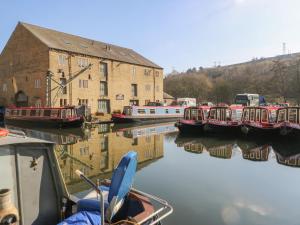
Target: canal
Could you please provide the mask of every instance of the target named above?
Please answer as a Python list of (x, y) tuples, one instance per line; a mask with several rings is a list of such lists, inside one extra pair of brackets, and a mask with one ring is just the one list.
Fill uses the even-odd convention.
[(300, 176), (300, 142), (286, 140), (282, 141), (259, 138), (254, 139), (228, 136), (224, 137), (181, 137), (172, 123), (164, 124), (125, 127), (106, 125), (100, 125), (84, 131), (78, 130), (42, 130), (22, 129), (27, 135), (56, 142), (55, 152), (68, 192), (78, 197), (90, 188), (75, 175), (75, 170), (79, 169), (93, 180), (99, 179), (110, 178), (113, 170), (117, 165), (122, 155), (131, 150), (137, 151), (139, 163), (134, 186), (146, 192), (159, 196), (172, 204), (175, 212), (162, 223), (166, 225), (183, 224), (223, 225), (231, 224), (256, 225), (268, 225), (299, 224)]

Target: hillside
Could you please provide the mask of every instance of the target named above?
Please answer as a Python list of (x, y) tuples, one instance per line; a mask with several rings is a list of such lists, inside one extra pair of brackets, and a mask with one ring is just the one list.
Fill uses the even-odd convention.
[(258, 93), (265, 96), (269, 102), (280, 101), (289, 101), (295, 103), (300, 103), (300, 53), (276, 56), (268, 58), (254, 59), (251, 61), (230, 65), (211, 68), (192, 68), (182, 73), (168, 74), (164, 80), (164, 91), (176, 97), (194, 97), (201, 101), (208, 101), (232, 103), (235, 95), (239, 93)]

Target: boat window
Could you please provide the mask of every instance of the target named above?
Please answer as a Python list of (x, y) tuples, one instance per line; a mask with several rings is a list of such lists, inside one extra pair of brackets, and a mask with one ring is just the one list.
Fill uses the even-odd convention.
[(216, 118), (217, 120), (221, 120), (220, 119), (221, 110), (219, 109), (217, 109), (217, 113)]
[(208, 116), (209, 110), (203, 110), (204, 119), (206, 119)]
[(255, 109), (251, 109), (250, 112), (250, 121), (254, 121), (255, 117)]
[(198, 111), (198, 120), (201, 121), (203, 120), (203, 112), (200, 108)]
[(145, 109), (138, 109), (138, 113), (141, 114), (145, 114), (146, 113)]
[(286, 117), (286, 110), (284, 109), (282, 109), (278, 111), (277, 123), (278, 122), (284, 122)]
[(44, 110), (44, 116), (45, 116), (49, 117), (51, 114), (51, 110)]
[(150, 114), (155, 114), (155, 109), (150, 109)]
[(288, 117), (288, 121), (292, 123), (297, 123), (297, 109), (289, 109), (288, 112), (289, 110)]
[(216, 109), (211, 109), (213, 110), (210, 110), (209, 118), (212, 119), (216, 119)]
[(256, 116), (255, 120), (256, 122), (260, 122), (260, 109), (256, 109)]
[(198, 110), (196, 109), (192, 109), (191, 112), (191, 120), (197, 120), (198, 116)]
[(165, 108), (165, 113), (168, 114), (169, 113), (167, 108), (166, 110)]
[(17, 113), (18, 116), (22, 116), (22, 110), (18, 110)]
[(31, 110), (30, 112), (30, 116), (36, 116), (36, 110)]
[(66, 110), (64, 109), (62, 110), (61, 111), (61, 118), (64, 118), (62, 119), (66, 118)]
[(26, 114), (27, 110), (22, 110), (22, 116), (26, 116)]
[(16, 116), (17, 114), (18, 116), (18, 110), (12, 110), (12, 115)]
[(264, 122), (268, 122), (267, 114), (267, 110), (265, 109), (263, 109), (261, 113), (261, 121)]
[(233, 112), (236, 114), (236, 110), (234, 110), (231, 112), (230, 111), (232, 110), (227, 109), (226, 110), (226, 120), (231, 120), (231, 113), (233, 114)]
[(269, 114), (269, 122), (272, 123), (276, 122), (276, 110), (271, 110)]
[(51, 110), (51, 117), (57, 117), (58, 115), (58, 110), (57, 109), (55, 110)]
[(180, 109), (176, 109), (176, 113), (180, 113)]
[(190, 120), (190, 109), (185, 109), (184, 116), (184, 117), (186, 120)]
[(243, 113), (243, 120), (245, 121), (249, 121), (249, 109), (245, 109)]

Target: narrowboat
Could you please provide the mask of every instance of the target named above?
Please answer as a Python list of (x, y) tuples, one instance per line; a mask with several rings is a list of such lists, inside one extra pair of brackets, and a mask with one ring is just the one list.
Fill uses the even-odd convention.
[[(143, 224), (152, 225), (157, 224), (173, 212), (173, 208), (166, 201), (145, 192), (132, 188), (133, 181), (137, 166), (137, 152), (129, 152), (123, 156), (113, 174), (111, 180), (104, 180), (96, 184), (79, 171), (75, 173), (88, 184), (92, 187), (84, 193), (81, 197), (76, 197), (69, 192), (65, 184), (60, 166), (55, 154), (53, 143), (38, 139), (27, 137), (20, 133), (15, 133), (9, 130), (0, 130), (0, 175), (5, 178), (0, 184), (0, 204), (5, 193), (5, 203), (11, 203), (10, 205), (6, 204), (1, 204), (3, 207), (10, 206), (5, 209), (0, 211), (0, 223), (7, 224), (89, 224), (93, 225), (110, 224)], [(9, 202), (7, 201), (8, 193), (12, 195)], [(17, 163), (11, 163), (12, 160)]]
[(243, 106), (239, 105), (232, 105), (230, 106), (219, 106), (211, 107), (209, 113), (206, 125), (205, 124), (204, 129), (207, 131), (228, 131), (233, 132), (238, 131), (242, 123), (241, 119), (242, 115)]
[(76, 127), (80, 127), (84, 121), (83, 117), (78, 115), (75, 106), (68, 106), (66, 107), (10, 107), (6, 109), (5, 118), (5, 123), (20, 126), (25, 125), (23, 126), (40, 127), (50, 127), (59, 128)]
[(206, 123), (210, 108), (209, 106), (200, 106), (198, 107), (189, 107), (184, 110), (184, 118), (175, 123), (175, 126), (180, 130), (178, 131), (182, 134), (191, 134), (189, 133), (197, 134), (202, 133), (203, 129), (203, 128)]
[(277, 123), (281, 124), (280, 134), (284, 136), (291, 133), (298, 134), (300, 134), (300, 107), (285, 107), (283, 108), (278, 110)]
[(176, 106), (125, 106), (123, 112), (124, 113), (118, 113), (112, 114), (112, 121), (115, 123), (149, 123), (160, 122), (175, 121), (183, 117), (184, 113), (184, 108), (186, 107)]
[(278, 112), (282, 107), (274, 106), (259, 106), (255, 107), (245, 107), (243, 110), (242, 121), (242, 125), (241, 129), (244, 134), (254, 133), (257, 134), (261, 134), (261, 133), (265, 134), (269, 133), (270, 134), (279, 134), (280, 128), (282, 124), (277, 122), (277, 118)]

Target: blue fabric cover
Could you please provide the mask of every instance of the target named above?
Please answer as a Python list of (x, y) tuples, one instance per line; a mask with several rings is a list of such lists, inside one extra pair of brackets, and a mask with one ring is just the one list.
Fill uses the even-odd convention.
[(96, 211), (80, 211), (82, 212), (78, 212), (70, 217), (66, 219), (62, 222), (57, 225), (101, 225), (101, 219), (100, 212)]

